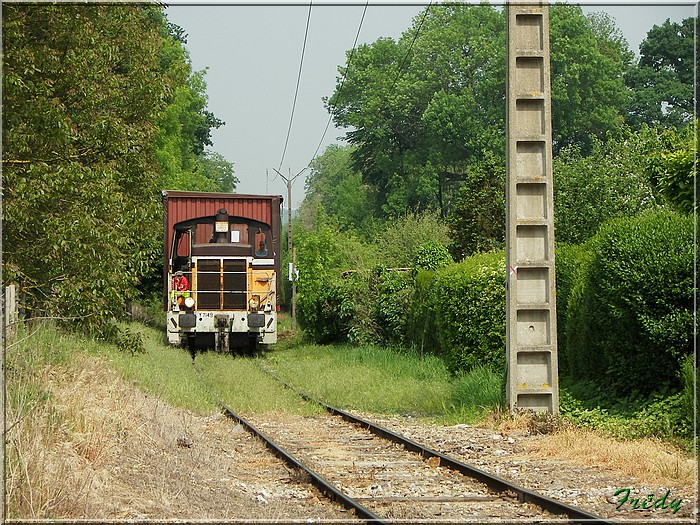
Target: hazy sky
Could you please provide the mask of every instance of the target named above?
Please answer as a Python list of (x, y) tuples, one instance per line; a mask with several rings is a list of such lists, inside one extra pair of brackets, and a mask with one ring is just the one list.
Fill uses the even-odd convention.
[[(285, 182), (274, 173), (277, 168), (286, 176), (295, 175), (309, 164), (323, 136), (329, 116), (321, 99), (334, 92), (338, 66), (346, 63), (345, 52), (352, 49), (365, 5), (364, 1), (325, 2), (312, 5), (309, 27), (293, 121), (285, 153), (285, 144), (291, 116), (309, 10), (308, 4), (279, 2), (275, 4), (254, 1), (240, 2), (205, 2), (171, 0), (166, 11), (169, 20), (183, 28), (187, 34), (188, 46), (194, 70), (208, 69), (206, 76), (209, 109), (227, 124), (212, 132), (213, 148), (234, 164), (235, 174), (240, 181), (236, 191), (242, 193), (287, 195)], [(614, 19), (635, 53), (649, 30), (667, 20), (680, 21), (696, 14), (693, 2), (581, 2), (584, 12), (606, 11)], [(383, 36), (398, 39), (428, 2), (398, 2), (370, 0), (357, 43), (371, 43)], [(294, 182), (292, 202), (295, 209), (304, 197), (304, 179), (308, 169)], [(331, 125), (317, 154), (344, 133)]]

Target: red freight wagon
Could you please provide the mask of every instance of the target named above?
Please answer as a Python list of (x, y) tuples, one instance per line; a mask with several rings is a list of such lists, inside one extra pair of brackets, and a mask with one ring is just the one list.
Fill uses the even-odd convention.
[(280, 209), (283, 197), (219, 193), (168, 191), (162, 193), (165, 211), (164, 244), (164, 296), (167, 313), (168, 339), (172, 344), (185, 345), (193, 351), (197, 348), (215, 348), (220, 351), (276, 343), (277, 309), (277, 293), (280, 276)]

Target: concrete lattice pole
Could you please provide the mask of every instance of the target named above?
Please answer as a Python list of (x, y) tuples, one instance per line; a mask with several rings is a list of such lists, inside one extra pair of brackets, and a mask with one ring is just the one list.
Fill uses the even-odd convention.
[(507, 292), (507, 401), (511, 412), (517, 409), (530, 409), (541, 412), (558, 413), (558, 373), (557, 360), (553, 199), (550, 67), (549, 50), (549, 16), (547, 4), (511, 2), (507, 5), (507, 109), (506, 124), (507, 146), (507, 181), (506, 190), (507, 212), (506, 252)]

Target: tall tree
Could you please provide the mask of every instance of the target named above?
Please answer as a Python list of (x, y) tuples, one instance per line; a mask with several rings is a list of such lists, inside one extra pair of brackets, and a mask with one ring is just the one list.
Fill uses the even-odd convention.
[(679, 23), (667, 20), (660, 26), (653, 26), (640, 46), (640, 58), (638, 64), (628, 72), (625, 78), (632, 94), (632, 101), (627, 121), (636, 129), (643, 123), (650, 125), (659, 124), (669, 127), (679, 127), (690, 121), (697, 109), (694, 105), (695, 69), (696, 46), (695, 41), (695, 28), (697, 22), (695, 18), (688, 18)]
[(610, 136), (607, 141), (594, 140), (590, 154), (583, 154), (577, 146), (567, 147), (553, 162), (554, 182), (555, 232), (557, 240), (570, 243), (581, 243), (592, 237), (605, 222), (616, 218), (635, 216), (646, 210), (658, 208), (661, 202), (650, 178), (650, 160), (657, 150), (663, 147), (659, 130), (645, 126), (637, 133), (627, 129), (617, 136)]
[(682, 213), (691, 214), (697, 212), (697, 196), (695, 184), (695, 179), (698, 169), (697, 145), (700, 138), (697, 119), (688, 123), (681, 131), (673, 128), (666, 130), (660, 135), (660, 146), (654, 149), (649, 158), (648, 167), (651, 181), (673, 208)]
[(204, 151), (198, 158), (197, 174), (211, 181), (212, 185), (216, 188), (214, 191), (227, 192), (234, 192), (239, 180), (234, 174), (233, 163), (228, 161), (219, 153), (211, 151)]
[[(461, 180), (489, 155), (504, 156), (505, 84), (505, 18), (503, 12), (488, 5), (447, 4), (428, 7), (398, 41), (383, 39), (356, 49), (351, 62), (339, 70), (347, 77), (327, 103), (337, 124), (351, 128), (346, 137), (355, 147), (354, 160), (365, 181), (377, 189), (381, 210), (388, 215), (399, 215), (409, 209), (438, 209), (446, 216)], [(601, 15), (585, 17), (579, 7), (558, 5), (551, 7), (552, 83), (554, 143), (557, 149), (571, 143), (587, 147), (590, 134), (601, 137), (621, 124), (627, 95), (622, 76), (633, 56), (609, 19)]]
[(335, 217), (342, 229), (361, 229), (370, 222), (373, 210), (372, 203), (372, 195), (367, 185), (362, 182), (362, 175), (353, 168), (350, 159), (354, 148), (346, 146), (330, 145), (321, 156), (317, 157), (311, 164), (311, 173), (306, 180), (306, 194), (303, 206), (314, 209), (319, 203), (331, 217)]
[(160, 68), (162, 14), (155, 5), (5, 4), (2, 11), (3, 35), (3, 279), (19, 283), (31, 300), (29, 305), (44, 313), (78, 318), (85, 327), (98, 327), (120, 312), (152, 260), (157, 257), (159, 204), (157, 196), (159, 174), (153, 147), (167, 86)]
[(232, 170), (232, 165), (219, 154), (215, 157), (205, 151), (206, 146), (212, 146), (211, 131), (225, 124), (207, 109), (208, 98), (206, 92), (205, 70), (196, 72), (192, 70), (189, 54), (184, 46), (187, 36), (179, 26), (166, 21), (161, 28), (164, 44), (161, 54), (161, 65), (163, 72), (169, 79), (169, 89), (166, 108), (161, 116), (157, 138), (156, 158), (161, 168), (161, 187), (165, 189), (174, 189), (198, 191), (233, 191), (237, 182)]
[(448, 218), (452, 239), (451, 251), (454, 258), (460, 260), (473, 254), (503, 248), (505, 243), (506, 217), (506, 171), (501, 159), (493, 155), (478, 165), (473, 166), (466, 175), (465, 182), (461, 187), (455, 200), (453, 211)]
[(606, 13), (595, 13), (585, 16), (580, 7), (557, 4), (550, 7), (550, 32), (553, 147), (555, 154), (570, 145), (580, 147), (584, 153), (589, 152), (593, 139), (604, 140), (609, 131), (617, 131), (623, 122), (629, 95), (624, 82), (624, 73), (631, 67), (634, 57), (620, 31)]

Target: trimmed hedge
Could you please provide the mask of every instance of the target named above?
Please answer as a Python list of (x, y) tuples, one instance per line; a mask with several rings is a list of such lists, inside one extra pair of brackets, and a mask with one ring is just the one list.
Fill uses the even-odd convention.
[(560, 373), (571, 375), (573, 368), (570, 353), (567, 346), (567, 320), (569, 311), (568, 305), (582, 269), (586, 266), (591, 254), (589, 244), (575, 245), (564, 243), (558, 243), (555, 248), (556, 266), (556, 305), (558, 360)]
[(454, 372), (471, 370), (477, 366), (490, 366), (498, 371), (505, 368), (505, 255), (503, 251), (474, 255), (460, 263), (449, 266), (435, 272), (419, 272), (416, 278), (415, 297), (409, 316), (409, 324), (413, 331), (411, 338), (414, 343), (443, 356), (449, 369)]
[(583, 265), (569, 296), (566, 326), (566, 360), (569, 373), (578, 378), (588, 378), (607, 385), (619, 395), (646, 394), (680, 387), (679, 371), (683, 357), (692, 353), (693, 313), (693, 274), (694, 246), (692, 217), (666, 211), (648, 213), (635, 217), (616, 220), (605, 225), (591, 241), (589, 259)]

